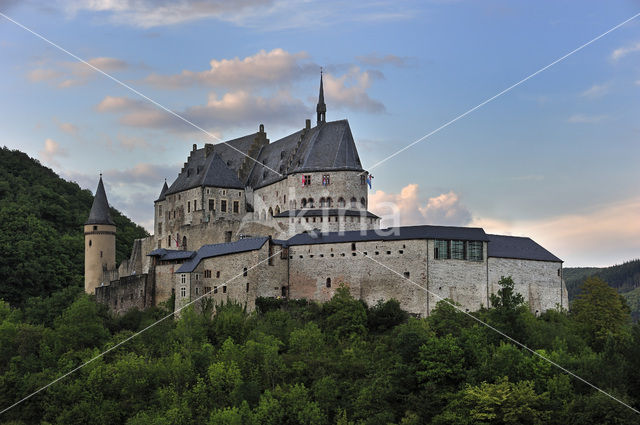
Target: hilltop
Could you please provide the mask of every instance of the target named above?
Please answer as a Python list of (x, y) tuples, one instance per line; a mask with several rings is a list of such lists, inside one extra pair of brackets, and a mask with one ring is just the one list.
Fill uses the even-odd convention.
[[(82, 225), (87, 219), (93, 199), (91, 192), (61, 178), (54, 171), (22, 152), (4, 147), (0, 150), (0, 253), (0, 298), (14, 305), (22, 305), (28, 297), (46, 295), (69, 286), (81, 287), (83, 283), (83, 269), (84, 243)], [(116, 259), (118, 263), (128, 256), (134, 239), (149, 236), (145, 229), (137, 225), (112, 207), (111, 214), (118, 230), (116, 241)]]
[(640, 317), (640, 259), (635, 259), (622, 264), (602, 268), (590, 267), (565, 268), (563, 272), (569, 296), (570, 302), (579, 295), (582, 284), (586, 278), (593, 276), (599, 277), (605, 281), (612, 287), (616, 289), (625, 299), (631, 308), (632, 316), (636, 322)]

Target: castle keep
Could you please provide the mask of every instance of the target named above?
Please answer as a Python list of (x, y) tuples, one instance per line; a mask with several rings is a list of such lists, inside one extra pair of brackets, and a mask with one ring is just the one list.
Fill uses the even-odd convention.
[(220, 144), (194, 145), (176, 179), (169, 186), (166, 181), (154, 206), (154, 236), (135, 241), (130, 258), (115, 266), (115, 226), (109, 215), (107, 196), (100, 178), (90, 215), (85, 226), (85, 290), (117, 312), (146, 308), (167, 301), (174, 295), (176, 309), (207, 293), (216, 303), (234, 299), (252, 309), (257, 297), (303, 298), (320, 301), (329, 300), (340, 283), (346, 285), (354, 296), (372, 305), (379, 300), (397, 299), (406, 311), (427, 316), (441, 297), (453, 299), (469, 311), (489, 305), (490, 295), (499, 289), (497, 284), (502, 276), (511, 276), (533, 312), (540, 312), (559, 306), (567, 308), (567, 293), (562, 280), (562, 261), (529, 238), (492, 235), (479, 228), (422, 225), (380, 229), (380, 218), (368, 210), (369, 175), (362, 167), (348, 120), (327, 122), (321, 77), (316, 126), (307, 119), (304, 128), (272, 143), (261, 124), (258, 132)]

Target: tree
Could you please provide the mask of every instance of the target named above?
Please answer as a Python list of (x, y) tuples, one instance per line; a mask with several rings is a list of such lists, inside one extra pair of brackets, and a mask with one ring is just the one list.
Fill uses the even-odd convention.
[(630, 322), (630, 314), (623, 297), (618, 294), (615, 289), (611, 288), (601, 279), (597, 277), (590, 277), (585, 280), (578, 298), (572, 304), (571, 313), (583, 334), (595, 349), (602, 349), (609, 334), (619, 338)]

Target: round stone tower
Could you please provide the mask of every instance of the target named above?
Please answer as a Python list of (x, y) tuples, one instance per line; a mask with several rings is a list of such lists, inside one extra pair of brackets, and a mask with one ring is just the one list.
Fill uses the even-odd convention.
[(96, 287), (110, 282), (104, 280), (104, 275), (106, 271), (110, 271), (115, 269), (115, 243), (116, 227), (110, 216), (109, 207), (101, 175), (98, 185), (90, 213), (88, 219), (84, 225), (85, 247), (85, 292), (89, 294), (94, 294)]

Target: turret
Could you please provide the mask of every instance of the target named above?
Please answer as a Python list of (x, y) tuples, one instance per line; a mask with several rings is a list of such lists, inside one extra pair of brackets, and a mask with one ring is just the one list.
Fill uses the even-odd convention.
[(116, 264), (115, 257), (115, 244), (116, 227), (110, 215), (109, 206), (101, 175), (98, 185), (90, 213), (88, 218), (84, 225), (85, 247), (85, 292), (89, 294), (94, 294), (96, 287), (110, 282), (104, 282), (103, 277), (105, 271), (115, 269)]

